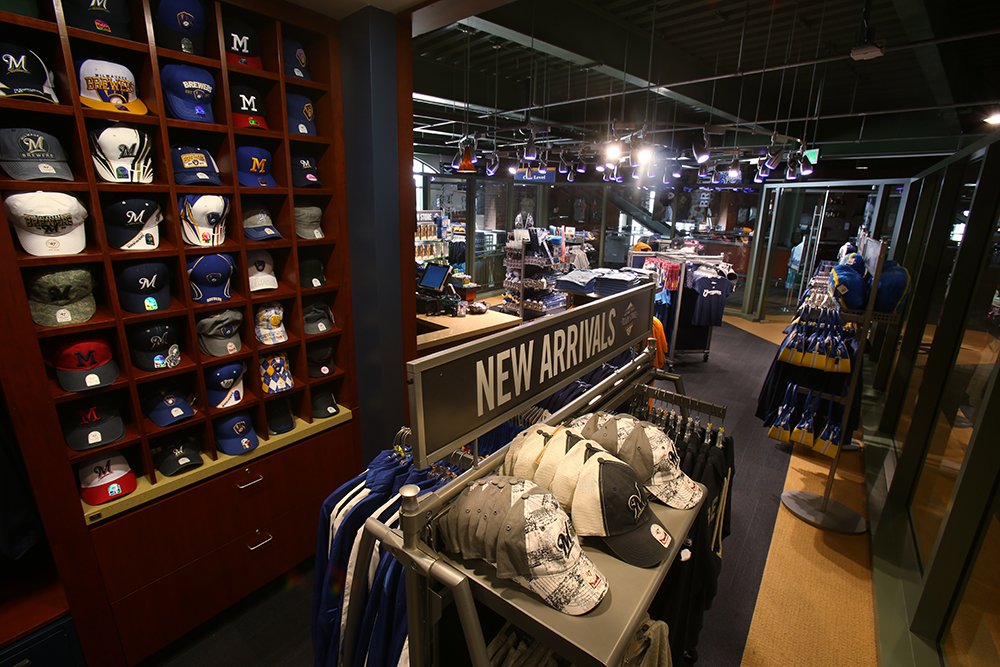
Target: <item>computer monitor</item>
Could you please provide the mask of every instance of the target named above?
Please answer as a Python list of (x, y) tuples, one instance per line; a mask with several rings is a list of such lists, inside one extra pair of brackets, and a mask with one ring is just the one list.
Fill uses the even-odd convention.
[(428, 264), (424, 273), (419, 283), (419, 288), (429, 291), (438, 293), (443, 291), (452, 272), (452, 267), (435, 264)]

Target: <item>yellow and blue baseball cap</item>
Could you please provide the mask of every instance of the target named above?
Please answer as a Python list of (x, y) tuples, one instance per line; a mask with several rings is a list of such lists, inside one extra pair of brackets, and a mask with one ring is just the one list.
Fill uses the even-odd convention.
[(135, 78), (132, 72), (123, 65), (107, 61), (94, 59), (76, 61), (81, 102), (87, 107), (101, 110), (114, 111), (144, 115), (149, 111), (144, 102), (140, 99)]
[(289, 132), (294, 135), (303, 135), (316, 136), (316, 131), (314, 119), (315, 113), (312, 101), (308, 98), (302, 95), (294, 94), (286, 94), (286, 98), (288, 114)]
[(249, 146), (243, 146), (236, 149), (236, 165), (239, 184), (245, 187), (276, 187), (277, 183), (271, 174), (272, 156), (270, 152), (262, 148)]
[(283, 37), (283, 56), (284, 72), (286, 76), (310, 80), (310, 76), (308, 70), (308, 58), (301, 44), (297, 41), (291, 38)]
[(248, 412), (239, 412), (216, 422), (214, 430), (218, 449), (224, 453), (233, 456), (244, 454), (256, 448), (260, 442), (251, 422)]

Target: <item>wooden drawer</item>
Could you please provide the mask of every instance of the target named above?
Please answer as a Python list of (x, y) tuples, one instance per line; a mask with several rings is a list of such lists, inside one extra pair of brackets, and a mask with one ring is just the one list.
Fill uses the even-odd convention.
[(194, 561), (174, 572), (136, 591), (112, 604), (112, 609), (127, 662), (132, 665), (184, 634), (307, 558), (315, 552), (317, 515), (324, 496), (318, 496), (310, 501), (268, 522)]
[[(94, 528), (91, 532), (109, 598), (113, 602), (166, 575), (312, 498), (331, 492), (356, 473), (355, 454), (350, 452), (350, 426), (346, 424), (252, 462), (245, 466), (146, 506), (137, 511)], [(308, 531), (312, 540), (315, 528)]]

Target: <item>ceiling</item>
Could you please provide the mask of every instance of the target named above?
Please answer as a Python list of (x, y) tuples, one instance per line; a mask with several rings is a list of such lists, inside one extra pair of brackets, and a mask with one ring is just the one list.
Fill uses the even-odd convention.
[[(1000, 110), (1000, 4), (994, 0), (867, 0), (790, 1), (786, 0), (518, 0), (414, 37), (414, 152), (438, 153), (449, 163), (462, 136), (477, 135), (479, 149), (514, 156), (533, 129), (540, 147), (548, 146), (551, 163), (561, 149), (567, 156), (594, 155), (609, 137), (640, 139), (688, 159), (692, 142), (707, 125), (714, 157), (728, 161), (737, 153), (745, 164), (763, 153), (773, 137), (786, 148), (820, 148), (820, 160), (813, 178), (858, 177), (857, 169), (869, 169), (863, 176), (914, 174), (992, 130), (983, 118)], [(852, 58), (854, 48), (881, 46), (885, 54), (865, 61)]]

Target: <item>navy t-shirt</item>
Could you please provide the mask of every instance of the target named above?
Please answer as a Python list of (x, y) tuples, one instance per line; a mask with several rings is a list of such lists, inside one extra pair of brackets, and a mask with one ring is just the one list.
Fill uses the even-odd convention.
[(733, 291), (732, 285), (726, 277), (721, 276), (707, 277), (698, 277), (693, 284), (693, 288), (699, 296), (696, 301), (692, 324), (696, 326), (721, 326), (726, 299)]

